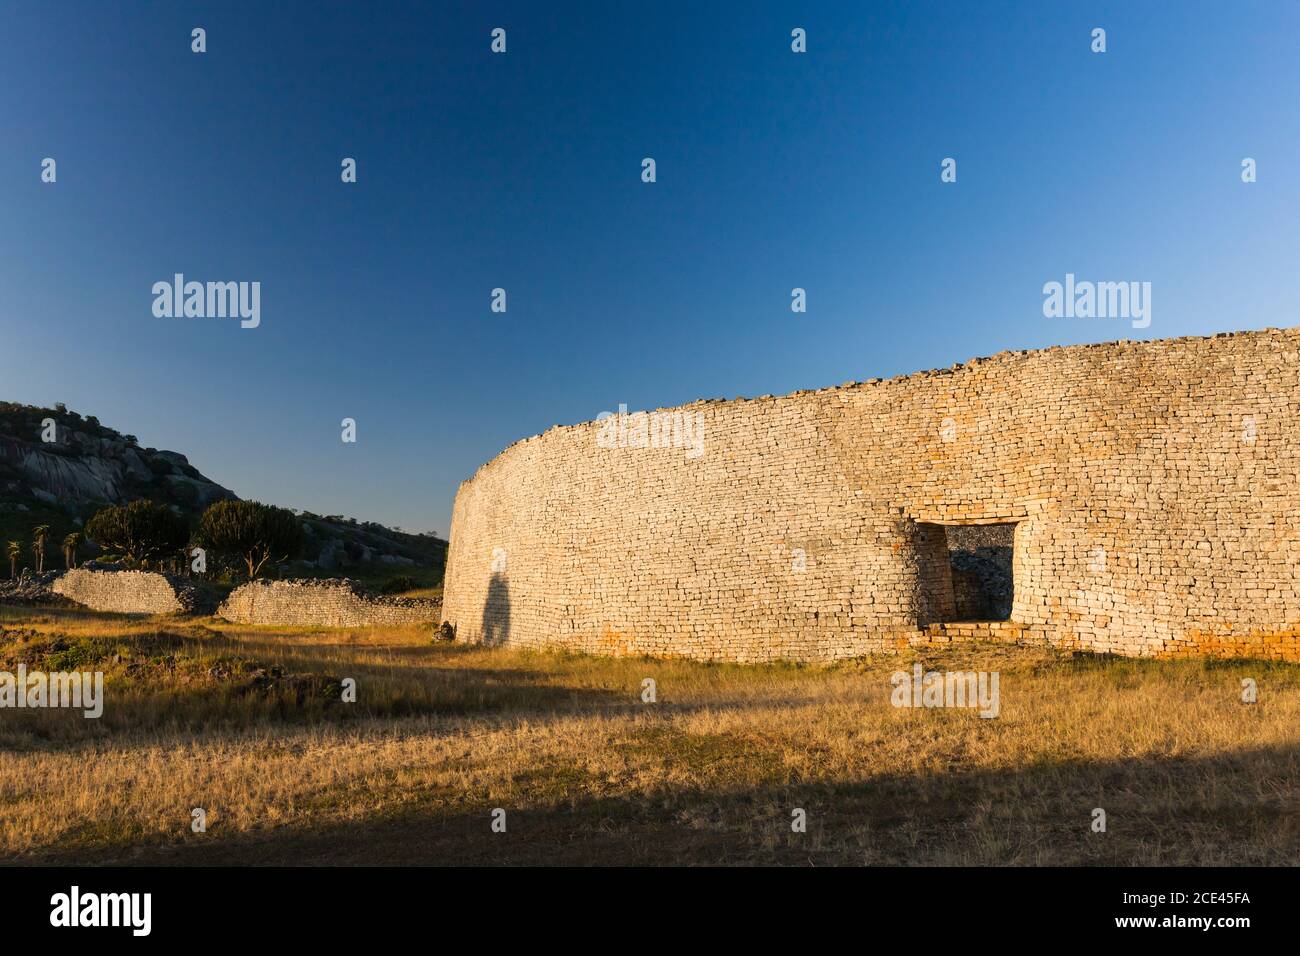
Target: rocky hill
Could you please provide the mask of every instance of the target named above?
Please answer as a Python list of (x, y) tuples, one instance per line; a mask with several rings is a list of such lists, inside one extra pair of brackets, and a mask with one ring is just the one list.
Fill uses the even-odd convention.
[[(136, 439), (60, 405), (50, 409), (0, 401), (0, 543), (12, 539), (26, 542), (35, 524), (50, 524), (53, 556), (46, 565), (59, 566), (57, 542), (103, 506), (147, 498), (170, 505), (193, 522), (214, 501), (237, 498), (235, 493), (195, 470), (184, 454), (141, 446)], [(440, 578), (447, 542), (430, 534), (412, 534), (341, 516), (323, 516), (301, 511), (306, 541), (305, 563), (323, 573), (346, 568), (378, 575), (397, 568), (426, 572), (416, 575), (424, 585)]]
[(12, 504), (44, 505), (77, 515), (85, 510), (147, 497), (189, 511), (200, 511), (215, 500), (237, 497), (232, 492), (200, 474), (180, 453), (140, 447), (135, 437), (101, 425), (94, 416), (84, 417), (61, 406), (51, 409), (0, 402), (0, 501)]

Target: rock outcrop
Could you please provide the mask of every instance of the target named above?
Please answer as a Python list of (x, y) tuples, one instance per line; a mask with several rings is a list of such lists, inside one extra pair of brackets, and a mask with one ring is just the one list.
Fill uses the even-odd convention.
[(117, 504), (145, 497), (189, 509), (200, 509), (214, 501), (235, 497), (234, 493), (210, 480), (193, 468), (183, 454), (141, 447), (133, 438), (70, 411), (0, 403), (0, 496), (12, 501), (28, 499), (50, 506)]
[[(238, 498), (235, 493), (205, 477), (180, 453), (141, 446), (135, 437), (101, 424), (94, 416), (84, 416), (61, 405), (47, 408), (0, 401), (0, 541), (17, 538), (27, 541), (34, 526), (44, 523), (50, 527), (51, 554), (57, 555), (57, 542), (71, 531), (79, 531), (100, 507), (145, 499), (168, 505), (192, 523), (214, 501)], [(351, 568), (379, 564), (400, 568), (443, 568), (447, 543), (432, 533), (411, 533), (339, 515), (321, 515), (301, 511), (304, 547), (299, 559), (317, 568), (346, 575)], [(94, 542), (86, 543), (80, 556), (95, 555)]]

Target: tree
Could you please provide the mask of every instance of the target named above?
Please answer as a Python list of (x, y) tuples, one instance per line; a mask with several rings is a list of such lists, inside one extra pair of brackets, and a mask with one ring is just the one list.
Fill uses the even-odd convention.
[(72, 532), (65, 536), (63, 540), (63, 549), (65, 562), (65, 566), (69, 569), (75, 568), (76, 564), (76, 553), (78, 548), (81, 543), (83, 536), (80, 532)]
[(7, 553), (11, 563), (11, 579), (16, 578), (17, 570), (17, 563), (22, 551), (22, 541), (12, 540), (7, 542)]
[(143, 499), (123, 506), (111, 506), (96, 513), (85, 525), (85, 535), (106, 550), (119, 553), (130, 563), (145, 565), (184, 547), (188, 540), (189, 530), (184, 519), (167, 506)]
[(200, 519), (197, 537), (203, 546), (215, 552), (236, 557), (245, 564), (250, 580), (256, 577), (270, 559), (280, 563), (298, 554), (303, 546), (303, 535), (300, 520), (288, 510), (251, 501), (224, 500), (215, 503), (206, 510)]
[(33, 531), (32, 551), (36, 561), (38, 574), (43, 573), (43, 564), (45, 553), (45, 545), (50, 529), (49, 525), (39, 525)]

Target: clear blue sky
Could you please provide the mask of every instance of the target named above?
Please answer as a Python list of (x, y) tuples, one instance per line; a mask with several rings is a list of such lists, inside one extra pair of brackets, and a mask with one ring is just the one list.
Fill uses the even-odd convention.
[[(14, 3), (0, 3), (0, 398), (44, 405), (60, 400), (154, 446), (185, 452), (200, 470), (249, 498), (447, 534), (456, 485), (514, 440), (609, 409), (662, 407), (707, 397), (776, 393), (941, 366), (1010, 348), (1295, 325), (1300, 219), (1300, 5), (1293, 3), (852, 3), (452, 4)], [(246, 331), (230, 320), (154, 318), (151, 285), (178, 272), (192, 279), (261, 281), (262, 327)], [(1070, 272), (1087, 279), (1152, 282), (1152, 325), (1135, 331), (1124, 320), (1044, 319), (1042, 285)], [(359, 183), (340, 183), (342, 157), (358, 159)], [(958, 183), (940, 183), (940, 160), (958, 159)], [(358, 420), (358, 444), (340, 442), (341, 418)], [(505, 27), (509, 52), (491, 55), (489, 32)], [(807, 288), (808, 313), (790, 312), (790, 289)], [(192, 27), (207, 29), (208, 53), (190, 53)], [(809, 53), (791, 53), (790, 30), (807, 29)], [(508, 313), (489, 311), (491, 289), (507, 288)], [(57, 159), (58, 183), (40, 183), (40, 161)], [(1106, 28), (1108, 52), (1090, 52), (1090, 30)], [(1257, 159), (1258, 183), (1241, 183), (1240, 161)], [(644, 156), (656, 158), (658, 183), (639, 181)]]

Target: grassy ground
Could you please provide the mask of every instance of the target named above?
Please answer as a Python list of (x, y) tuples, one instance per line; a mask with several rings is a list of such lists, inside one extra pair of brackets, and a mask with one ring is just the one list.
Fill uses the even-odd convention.
[[(923, 656), (927, 669), (999, 671), (1002, 714), (986, 721), (969, 710), (908, 710), (891, 707), (889, 675), (914, 660), (906, 655), (821, 667), (725, 666), (432, 645), (428, 629), (309, 633), (232, 627), (209, 620), (128, 619), (83, 612), (0, 609), (0, 668), (99, 669), (106, 673), (107, 703), (98, 721), (68, 711), (0, 709), (0, 862), (230, 863), (837, 864), (1297, 864), (1300, 852), (1300, 667), (1256, 662), (1141, 661), (1059, 656), (1037, 649), (975, 648)], [(338, 701), (342, 679), (357, 680), (357, 703)], [(208, 810), (208, 832), (190, 832), (194, 807)], [(1259, 702), (1240, 701), (1243, 677), (1257, 681)], [(807, 810), (807, 833), (791, 832), (793, 808)], [(657, 681), (658, 703), (640, 700), (645, 677)], [(493, 808), (506, 810), (506, 833), (491, 832)], [(1089, 828), (1097, 806), (1108, 814), (1105, 834)]]

